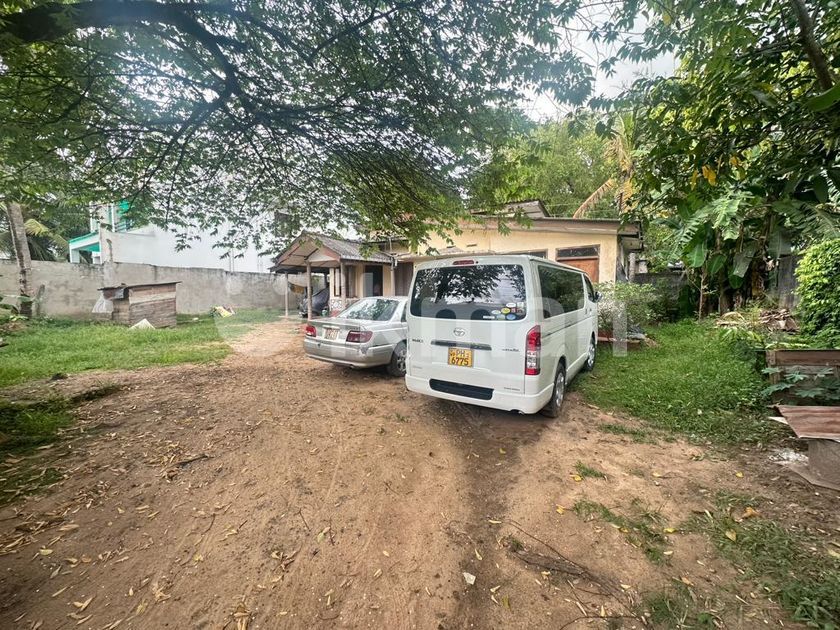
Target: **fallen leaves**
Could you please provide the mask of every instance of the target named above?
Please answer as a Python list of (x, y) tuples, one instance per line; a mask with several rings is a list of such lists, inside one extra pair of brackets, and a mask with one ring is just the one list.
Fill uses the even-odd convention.
[(724, 535), (730, 540), (734, 542), (737, 540), (737, 534), (735, 530), (729, 529), (724, 532)]

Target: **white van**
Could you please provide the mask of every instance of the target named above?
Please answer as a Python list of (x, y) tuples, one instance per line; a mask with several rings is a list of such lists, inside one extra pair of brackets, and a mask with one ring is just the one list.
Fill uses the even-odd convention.
[(578, 269), (533, 256), (517, 255), (492, 255), (439, 260), (416, 265), (407, 313), (408, 345), (406, 384), (409, 390), (441, 398), (505, 410), (533, 413), (540, 411), (552, 418), (559, 415), (568, 382), (582, 369), (594, 367), (597, 327), (597, 296), (588, 277)]

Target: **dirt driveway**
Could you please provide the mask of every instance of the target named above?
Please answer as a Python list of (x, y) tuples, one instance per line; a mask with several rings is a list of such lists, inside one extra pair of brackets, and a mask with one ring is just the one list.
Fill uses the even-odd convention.
[[(712, 495), (721, 489), (764, 496), (763, 509), (796, 510), (800, 520), (838, 528), (837, 499), (820, 495), (756, 455), (729, 460), (679, 441), (641, 442), (597, 430), (597, 424), (617, 421), (572, 397), (563, 420), (550, 421), (442, 402), (407, 393), (401, 381), (377, 372), (357, 372), (304, 359), (297, 326), (281, 323), (265, 325), (236, 343), (238, 352), (219, 364), (85, 375), (16, 389), (16, 396), (42, 395), (45, 388), (76, 392), (104, 381), (121, 384), (120, 391), (79, 407), (79, 422), (60, 443), (29, 458), (34, 470), (57, 467), (62, 477), (47, 493), (8, 505), (0, 513), (0, 628), (505, 628), (644, 627), (638, 603), (678, 584), (728, 627), (794, 626), (776, 604), (738, 579), (738, 571), (717, 556), (705, 537), (680, 529), (688, 517), (711, 507)], [(658, 558), (626, 529), (571, 509), (587, 500), (626, 514), (641, 507), (656, 513)], [(604, 473), (606, 478), (580, 477), (574, 468), (578, 461)]]

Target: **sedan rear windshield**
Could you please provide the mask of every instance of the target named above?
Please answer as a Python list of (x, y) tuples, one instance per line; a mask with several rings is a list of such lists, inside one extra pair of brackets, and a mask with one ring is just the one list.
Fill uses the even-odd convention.
[(490, 264), (456, 267), (443, 267), (419, 270), (416, 277), (410, 304), (410, 311), (413, 316), (447, 319), (491, 320), (511, 321), (523, 319), (526, 314), (526, 294), (523, 268), (519, 265), (509, 264)]
[(358, 301), (339, 314), (338, 317), (348, 319), (374, 321), (388, 321), (393, 315), (400, 303), (396, 300), (372, 298)]

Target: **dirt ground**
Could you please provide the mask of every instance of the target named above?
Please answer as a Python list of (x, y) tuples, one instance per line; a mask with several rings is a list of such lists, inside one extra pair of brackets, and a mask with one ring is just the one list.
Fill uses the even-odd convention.
[[(638, 603), (678, 582), (727, 628), (795, 627), (789, 616), (718, 556), (705, 537), (679, 529), (689, 516), (711, 508), (713, 493), (723, 490), (762, 496), (761, 508), (830, 530), (840, 527), (837, 492), (818, 492), (756, 451), (728, 456), (680, 441), (641, 442), (599, 431), (596, 425), (617, 420), (571, 396), (563, 420), (552, 421), (439, 401), (407, 392), (402, 382), (377, 371), (354, 371), (308, 360), (303, 356), (298, 326), (284, 322), (262, 326), (234, 344), (237, 352), (218, 364), (81, 375), (50, 383), (38, 383), (5, 392), (18, 398), (43, 396), (45, 391), (78, 392), (106, 382), (120, 385), (118, 392), (79, 406), (77, 423), (57, 445), (3, 467), (57, 468), (62, 478), (46, 491), (0, 509), (0, 628), (441, 628), (642, 628)], [(642, 504), (661, 513), (668, 554), (662, 564), (652, 563), (619, 527), (576, 515), (572, 506), (580, 499), (597, 501), (620, 513)], [(606, 472), (606, 479), (575, 478), (577, 461)]]

